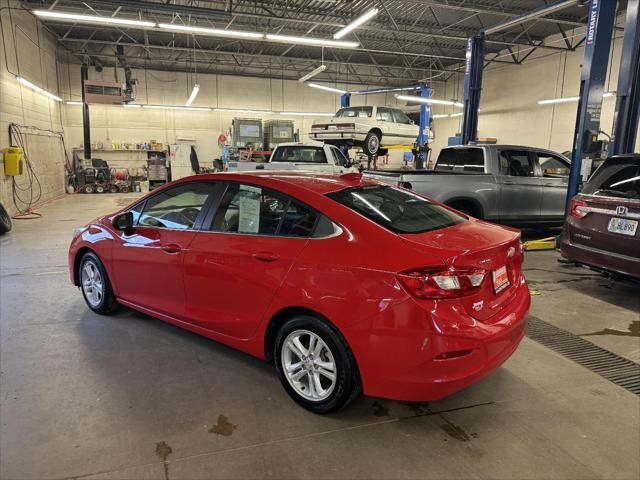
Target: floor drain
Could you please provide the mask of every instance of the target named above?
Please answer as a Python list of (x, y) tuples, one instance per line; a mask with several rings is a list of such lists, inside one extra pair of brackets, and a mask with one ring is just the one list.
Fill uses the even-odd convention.
[(535, 317), (528, 317), (527, 336), (539, 343), (553, 350), (635, 394), (640, 396), (640, 364), (632, 361), (600, 347), (574, 334), (559, 328)]

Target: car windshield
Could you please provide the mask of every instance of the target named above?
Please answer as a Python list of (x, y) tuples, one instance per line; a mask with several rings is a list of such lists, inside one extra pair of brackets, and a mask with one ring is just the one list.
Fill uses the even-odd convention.
[(464, 217), (455, 213), (450, 210), (412, 193), (389, 186), (377, 185), (349, 188), (327, 194), (328, 197), (355, 211), (385, 228), (396, 233), (409, 234), (425, 232), (444, 228), (467, 221)]
[(322, 163), (327, 163), (327, 160), (323, 150), (321, 147), (298, 146), (281, 146), (276, 148), (275, 153), (274, 151), (272, 162), (299, 162)]
[(597, 170), (585, 186), (582, 193), (600, 196), (611, 196), (627, 198), (640, 199), (640, 161), (636, 160), (618, 161), (608, 164), (605, 162), (602, 167)]
[(350, 107), (341, 109), (336, 113), (335, 118), (367, 118), (372, 117), (373, 107), (369, 106), (362, 106), (358, 107)]

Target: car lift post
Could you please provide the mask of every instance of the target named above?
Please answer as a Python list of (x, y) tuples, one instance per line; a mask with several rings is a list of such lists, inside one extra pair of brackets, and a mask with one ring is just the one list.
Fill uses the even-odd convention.
[(617, 89), (617, 98), (615, 111), (611, 154), (614, 155), (634, 152), (638, 130), (640, 111), (640, 0), (628, 0), (627, 4), (623, 43)]
[(595, 153), (594, 149), (600, 129), (600, 122), (602, 103), (612, 36), (615, 20), (617, 2), (611, 1), (591, 0), (589, 7), (584, 53), (584, 59), (581, 74), (578, 105), (571, 164), (565, 209), (565, 217), (569, 210), (571, 200), (578, 192), (582, 179), (582, 161), (585, 154), (591, 154)]
[[(512, 18), (506, 21), (483, 30), (468, 39), (465, 61), (464, 97), (462, 134), (461, 143), (466, 144), (477, 141), (478, 113), (480, 101), (485, 54), (485, 36), (516, 26), (528, 21), (534, 20), (576, 5), (579, 0), (563, 0), (552, 4), (548, 4), (517, 17)], [(596, 3), (605, 3), (614, 4), (618, 3), (614, 0), (596, 0)]]
[(350, 106), (350, 102), (351, 94), (352, 93), (346, 92), (341, 95), (340, 102), (340, 108), (346, 108)]
[(484, 32), (480, 32), (472, 37), (468, 38), (465, 59), (464, 95), (463, 108), (462, 144), (466, 144), (477, 141), (478, 115), (482, 85), (485, 50), (485, 36)]
[(81, 67), (81, 84), (82, 92), (83, 114), (83, 140), (84, 160), (91, 160), (92, 156), (91, 148), (90, 127), (90, 117), (89, 106), (86, 100), (85, 93), (85, 81), (88, 80), (88, 65), (84, 62)]
[[(420, 110), (419, 133), (416, 141), (415, 156), (415, 169), (425, 169), (427, 164), (429, 151), (428, 144), (428, 139), (425, 130), (430, 126), (430, 106), (426, 103), (421, 103)], [(425, 84), (420, 87), (420, 94), (421, 98), (431, 98), (432, 92), (428, 85)]]

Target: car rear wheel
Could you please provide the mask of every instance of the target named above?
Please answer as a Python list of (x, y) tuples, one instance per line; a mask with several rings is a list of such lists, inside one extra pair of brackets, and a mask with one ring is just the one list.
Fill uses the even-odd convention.
[(364, 141), (363, 148), (364, 153), (368, 155), (377, 155), (380, 148), (380, 136), (372, 131), (367, 134)]
[(315, 317), (302, 315), (291, 318), (280, 329), (276, 338), (274, 356), (278, 375), (283, 386), (292, 399), (309, 411), (322, 414), (336, 411), (344, 407), (359, 395), (362, 389), (355, 359), (342, 335), (326, 322)]
[(79, 274), (80, 278), (80, 286), (85, 300), (89, 308), (93, 311), (99, 314), (106, 315), (112, 313), (117, 310), (118, 304), (114, 294), (106, 271), (100, 259), (94, 253), (90, 252), (84, 255), (81, 261)]

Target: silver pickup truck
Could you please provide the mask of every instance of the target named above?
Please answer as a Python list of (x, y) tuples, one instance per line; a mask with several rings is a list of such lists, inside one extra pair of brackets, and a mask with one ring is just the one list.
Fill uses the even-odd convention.
[(562, 226), (570, 165), (570, 160), (558, 153), (543, 149), (511, 145), (465, 145), (445, 148), (440, 152), (433, 170), (413, 171), (402, 170), (388, 171), (365, 171), (365, 175), (387, 183), (405, 187), (478, 218), (509, 225), (526, 226)]

